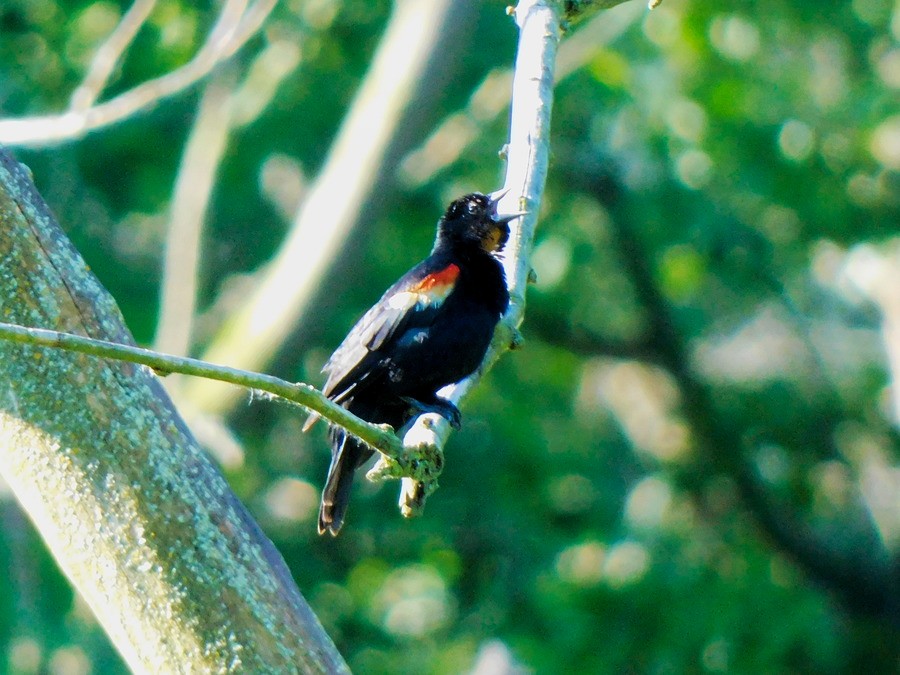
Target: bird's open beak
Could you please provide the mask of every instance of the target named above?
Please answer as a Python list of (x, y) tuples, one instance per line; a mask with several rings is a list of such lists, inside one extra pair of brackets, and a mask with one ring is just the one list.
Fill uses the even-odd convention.
[(482, 243), (485, 250), (489, 252), (497, 252), (502, 250), (510, 235), (509, 222), (524, 214), (524, 211), (500, 215), (497, 211), (499, 201), (509, 192), (509, 187), (495, 192), (488, 195), (490, 219), (494, 225), (487, 234)]
[(500, 200), (509, 192), (511, 188), (504, 188), (488, 195), (491, 218), (497, 223), (505, 225), (516, 218), (526, 214), (528, 211), (517, 211), (513, 213), (500, 215), (497, 210), (498, 205)]

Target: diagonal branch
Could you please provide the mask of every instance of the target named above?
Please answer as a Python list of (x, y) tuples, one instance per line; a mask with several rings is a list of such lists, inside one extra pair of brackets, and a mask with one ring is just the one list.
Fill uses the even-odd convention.
[[(647, 252), (632, 228), (613, 217), (614, 242), (648, 320), (648, 332), (659, 364), (668, 369), (678, 384), (684, 400), (681, 408), (704, 455), (703, 467), (678, 476), (679, 483), (696, 493), (700, 489), (703, 477), (717, 471), (732, 478), (737, 486), (741, 500), (763, 533), (796, 562), (811, 578), (836, 594), (847, 607), (865, 614), (885, 616), (895, 622), (900, 613), (900, 580), (897, 576), (900, 563), (895, 555), (893, 560), (880, 541), (871, 522), (860, 521), (859, 525), (863, 535), (844, 542), (829, 540), (811, 527), (786, 504), (776, 502), (742, 454), (746, 442), (742, 432), (717, 412), (712, 391), (692, 371), (686, 342), (648, 263)], [(603, 187), (596, 183), (591, 189), (598, 194), (603, 193)]]
[(165, 251), (160, 309), (154, 346), (159, 350), (184, 355), (190, 351), (197, 300), (196, 294), (200, 269), (200, 246), (201, 236), (220, 165), (226, 153), (229, 137), (232, 132), (255, 121), (271, 102), (280, 85), (300, 62), (300, 46), (295, 40), (273, 39), (255, 56), (242, 81), (235, 81), (233, 69), (228, 68), (212, 77), (205, 88), (182, 157), (171, 202)]
[(230, 92), (233, 84), (231, 76), (218, 74), (213, 76), (205, 87), (182, 157), (171, 202), (163, 265), (159, 317), (154, 345), (157, 349), (183, 355), (189, 352), (196, 308), (201, 236), (218, 169), (226, 151), (231, 119)]
[(82, 111), (90, 108), (100, 96), (107, 85), (114, 70), (155, 7), (157, 0), (136, 0), (113, 31), (96, 51), (88, 70), (82, 82), (71, 95), (69, 111)]
[(549, 344), (558, 346), (573, 354), (585, 356), (600, 356), (614, 358), (636, 360), (659, 365), (660, 361), (654, 340), (648, 335), (641, 335), (630, 340), (606, 338), (582, 327), (574, 325), (560, 318), (542, 314), (539, 321), (528, 324), (526, 337), (533, 336)]

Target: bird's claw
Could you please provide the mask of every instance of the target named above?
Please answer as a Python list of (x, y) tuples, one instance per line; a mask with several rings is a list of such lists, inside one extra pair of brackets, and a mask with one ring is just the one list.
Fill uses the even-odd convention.
[(407, 403), (413, 410), (420, 414), (427, 413), (435, 413), (445, 418), (452, 428), (459, 430), (461, 426), (461, 414), (458, 408), (448, 400), (436, 397), (433, 401), (426, 403), (410, 397), (403, 397), (403, 401)]

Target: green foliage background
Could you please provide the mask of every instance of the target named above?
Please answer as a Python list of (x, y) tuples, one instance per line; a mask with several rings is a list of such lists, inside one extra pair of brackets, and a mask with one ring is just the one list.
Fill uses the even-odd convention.
[[(397, 514), (394, 486), (376, 488), (360, 480), (345, 530), (337, 540), (315, 535), (314, 510), (329, 458), (322, 430), (303, 436), (297, 412), (259, 400), (241, 406), (229, 421), (244, 450), (243, 464), (227, 469), (230, 481), (283, 553), (304, 593), (356, 673), (454, 673), (508, 661), (538, 672), (894, 673), (898, 665), (898, 582), (882, 590), (894, 599), (893, 612), (864, 612), (851, 587), (812, 580), (797, 552), (771, 536), (739, 489), (738, 456), (754, 468), (782, 518), (797, 517), (820, 536), (822, 562), (848, 554), (859, 577), (871, 577), (872, 550), (897, 557), (900, 538), (896, 422), (890, 414), (887, 365), (876, 308), (835, 280), (848, 252), (869, 245), (895, 251), (900, 217), (900, 4), (886, 0), (804, 2), (667, 0), (557, 86), (551, 168), (533, 262), (539, 278), (528, 297), (525, 350), (507, 355), (465, 405), (463, 429), (452, 437), (440, 488), (419, 520), (405, 521)], [(296, 36), (302, 59), (257, 120), (234, 133), (218, 178), (204, 237), (198, 355), (218, 324), (211, 304), (233, 277), (255, 270), (275, 252), (289, 224), (262, 184), (274, 158), (313, 178), (371, 59), (392, 7), (385, 0), (281, 2), (261, 33), (227, 66), (240, 73), (270, 39)], [(70, 237), (118, 301), (139, 343), (153, 341), (166, 218), (183, 146), (199, 99), (196, 88), (132, 119), (60, 147), (17, 151)], [(491, 190), (500, 184), (506, 119), (500, 118), (451, 166), (416, 187), (393, 176), (371, 205), (304, 324), (271, 369), (281, 376), (321, 384), (317, 369), (362, 311), (399, 275), (428, 252), (437, 218), (448, 199), (470, 189)], [(0, 569), (8, 590), (0, 594), (0, 666), (14, 672), (121, 672), (125, 668), (7, 493), (0, 502)], [(95, 48), (129, 5), (123, 1), (8, 0), (0, 5), (0, 117), (15, 117), (64, 109)], [(467, 99), (491, 69), (511, 66), (517, 33), (500, 2), (478, 4), (452, 56), (436, 67), (446, 84), (415, 121), (419, 141)], [(216, 5), (164, 0), (136, 41), (110, 94), (188, 61), (215, 17)], [(646, 296), (647, 283), (664, 303), (664, 320), (685, 349), (673, 355)], [(877, 468), (887, 484), (861, 502), (856, 489)], [(855, 535), (876, 500), (877, 541)], [(684, 390), (692, 381), (705, 396)]]

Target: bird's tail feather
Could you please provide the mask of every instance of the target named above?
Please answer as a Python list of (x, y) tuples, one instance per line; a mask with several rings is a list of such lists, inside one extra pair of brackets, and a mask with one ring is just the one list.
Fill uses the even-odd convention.
[(318, 522), (318, 533), (322, 534), (327, 531), (333, 536), (337, 535), (341, 529), (349, 502), (355, 470), (364, 459), (359, 444), (344, 432), (333, 428), (332, 433), (333, 454), (321, 500)]

